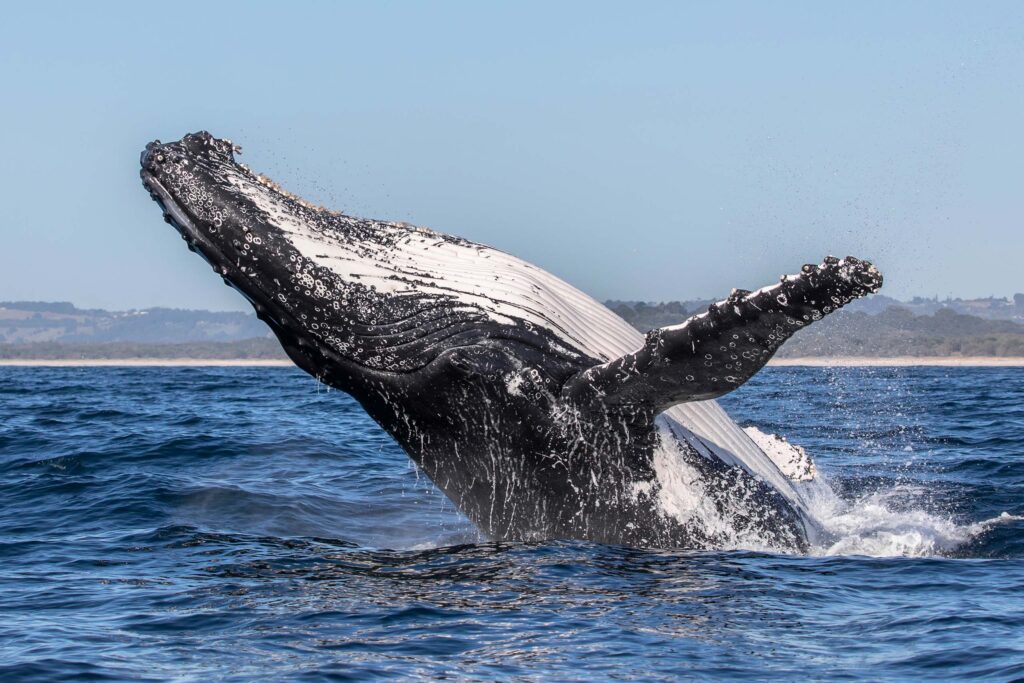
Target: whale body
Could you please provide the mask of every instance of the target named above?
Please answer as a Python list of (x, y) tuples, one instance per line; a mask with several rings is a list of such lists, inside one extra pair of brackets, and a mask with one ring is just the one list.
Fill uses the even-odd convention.
[(813, 466), (799, 449), (739, 427), (713, 399), (747, 382), (794, 332), (882, 285), (882, 275), (867, 261), (831, 258), (754, 292), (736, 290), (702, 314), (643, 335), (596, 300), (539, 268), (494, 248), (405, 223), (359, 218), (313, 206), (235, 161), (236, 146), (202, 131), (172, 143), (150, 142), (141, 157), (143, 183), (188, 244), (251, 303), (298, 366), (326, 384), (351, 394), (472, 522), (494, 540), (581, 539), (646, 547), (803, 549), (817, 532), (799, 481), (813, 475)]

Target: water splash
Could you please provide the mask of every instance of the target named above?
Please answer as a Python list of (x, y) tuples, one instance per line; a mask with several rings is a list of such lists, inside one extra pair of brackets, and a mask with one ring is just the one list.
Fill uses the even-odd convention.
[(846, 499), (837, 494), (825, 476), (819, 476), (815, 481), (802, 485), (801, 489), (808, 512), (821, 529), (813, 540), (809, 555), (822, 556), (857, 555), (879, 557), (915, 557), (948, 556), (985, 533), (993, 526), (1020, 520), (1024, 518), (1004, 512), (997, 516), (983, 521), (968, 523), (957, 521), (953, 514), (941, 514), (924, 509), (918, 501), (927, 491), (919, 485), (898, 484), (874, 490), (851, 499)]

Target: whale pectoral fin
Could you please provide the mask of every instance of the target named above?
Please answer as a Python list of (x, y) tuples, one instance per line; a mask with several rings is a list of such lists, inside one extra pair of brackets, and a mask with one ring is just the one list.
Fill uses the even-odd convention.
[(677, 403), (716, 398), (742, 385), (768, 362), (782, 343), (800, 328), (839, 308), (854, 299), (876, 291), (882, 285), (882, 275), (868, 262), (849, 257), (840, 260), (828, 256), (820, 266), (804, 265), (801, 274), (783, 277), (780, 283), (751, 293), (735, 289), (728, 299), (712, 305), (706, 313), (694, 316), (681, 324), (653, 330), (647, 334), (644, 346), (638, 351), (578, 373), (564, 385), (562, 395), (566, 400), (581, 404), (596, 401), (609, 408), (623, 408), (658, 413)]

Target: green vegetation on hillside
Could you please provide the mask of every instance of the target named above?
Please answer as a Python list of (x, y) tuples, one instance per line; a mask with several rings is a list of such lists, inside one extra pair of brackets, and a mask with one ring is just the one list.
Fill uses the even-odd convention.
[[(869, 315), (863, 312), (840, 311), (800, 331), (784, 344), (779, 353), (780, 357), (858, 356), (879, 357), (910, 356), (927, 357), (968, 356), (1024, 357), (1024, 326), (1008, 320), (994, 320), (958, 313), (948, 309), (940, 309), (932, 315), (916, 315), (901, 307), (893, 306), (876, 315)], [(679, 316), (675, 314), (681, 304), (631, 304), (612, 301), (614, 310), (641, 331), (676, 323), (704, 309), (694, 307), (685, 315)]]
[(73, 344), (94, 344), (112, 342), (140, 342), (158, 344), (196, 342), (231, 342), (270, 335), (269, 329), (251, 313), (198, 311), (178, 309), (156, 308), (128, 311), (108, 311), (100, 309), (79, 309), (67, 302), (0, 302), (0, 343), (19, 344), (54, 342)]
[(241, 341), (225, 342), (150, 343), (144, 342), (75, 343), (41, 342), (18, 344), (0, 344), (0, 359), (9, 360), (91, 360), (114, 359), (194, 359), (217, 360), (243, 359), (252, 360), (278, 360), (287, 358), (276, 339), (256, 338)]
[[(268, 337), (233, 339), (229, 336), (249, 329), (261, 334), (265, 326), (246, 314), (210, 314), (202, 312), (150, 310), (141, 322), (115, 320), (108, 329), (139, 336), (127, 340), (87, 341), (103, 335), (86, 332), (100, 326), (95, 321), (129, 316), (101, 311), (83, 311), (66, 304), (39, 304), (36, 309), (8, 307), (6, 325), (8, 343), (0, 343), (0, 359), (16, 360), (133, 359), (282, 359), (286, 357), (275, 339)], [(929, 315), (917, 315), (903, 307), (891, 306), (876, 315), (846, 308), (799, 332), (780, 349), (779, 357), (867, 356), (872, 357), (914, 356), (923, 357), (971, 356), (1024, 357), (1024, 325), (1005, 319), (994, 319), (959, 313), (944, 307)], [(608, 306), (640, 331), (679, 323), (692, 315), (707, 309), (708, 301), (653, 303), (611, 301)], [(30, 334), (33, 329), (53, 330), (60, 324), (74, 325), (75, 333), (54, 339)], [(176, 340), (184, 333), (202, 340)], [(159, 336), (161, 330), (169, 333), (172, 344)], [(229, 339), (216, 339), (217, 335), (228, 335)]]

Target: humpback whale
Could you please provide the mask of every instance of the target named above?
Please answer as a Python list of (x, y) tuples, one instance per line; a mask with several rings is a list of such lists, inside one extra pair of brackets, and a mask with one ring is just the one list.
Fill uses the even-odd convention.
[(541, 269), (497, 249), (406, 223), (360, 218), (314, 206), (236, 161), (239, 146), (201, 131), (171, 143), (151, 142), (140, 156), (143, 183), (181, 237), (254, 306), (296, 365), (324, 383), (350, 394), (475, 525), (493, 540), (577, 539), (646, 547), (804, 549), (820, 530), (808, 508), (802, 481), (814, 476), (812, 463), (800, 449), (752, 430), (741, 429), (714, 400), (749, 380), (793, 333), (882, 285), (882, 274), (867, 260), (828, 257), (755, 292), (736, 289), (701, 314), (643, 335), (594, 299)]

